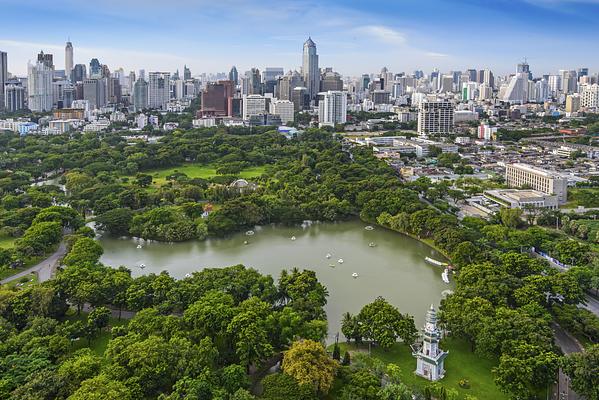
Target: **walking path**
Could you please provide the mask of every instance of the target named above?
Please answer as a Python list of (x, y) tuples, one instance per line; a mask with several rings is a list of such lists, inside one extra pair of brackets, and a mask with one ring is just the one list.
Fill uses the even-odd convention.
[(67, 248), (65, 243), (61, 242), (57, 250), (47, 258), (35, 265), (0, 281), (0, 284), (5, 284), (32, 273), (37, 273), (39, 283), (41, 282), (47, 281), (51, 279), (60, 262), (66, 253)]
[[(574, 392), (570, 387), (570, 382), (569, 378), (560, 368), (557, 383), (553, 385), (551, 397), (552, 400), (583, 400), (583, 398)], [(555, 341), (565, 355), (583, 351), (582, 347), (578, 341), (570, 335), (560, 326), (556, 324), (552, 324), (552, 327), (554, 334)]]

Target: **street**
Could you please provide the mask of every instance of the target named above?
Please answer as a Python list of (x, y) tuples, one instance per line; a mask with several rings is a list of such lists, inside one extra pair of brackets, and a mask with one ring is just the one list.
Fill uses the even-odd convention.
[(61, 243), (56, 251), (45, 259), (37, 264), (27, 269), (0, 281), (0, 284), (5, 284), (32, 273), (37, 272), (39, 282), (42, 282), (50, 280), (57, 265), (62, 258), (66, 253), (66, 246), (64, 242)]

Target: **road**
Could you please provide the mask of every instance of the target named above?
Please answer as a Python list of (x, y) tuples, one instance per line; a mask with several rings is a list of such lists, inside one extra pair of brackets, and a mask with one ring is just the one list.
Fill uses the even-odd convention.
[[(560, 348), (564, 354), (568, 354), (583, 351), (582, 347), (578, 341), (571, 336), (558, 325), (556, 324), (552, 324), (552, 328), (554, 333), (555, 342)], [(561, 369), (559, 371), (558, 381), (552, 388), (551, 400), (583, 400), (583, 398), (577, 394), (570, 388), (568, 376), (563, 373)]]
[(51, 279), (54, 272), (60, 261), (66, 253), (67, 248), (65, 243), (62, 241), (57, 250), (47, 258), (35, 265), (27, 269), (0, 281), (0, 284), (5, 284), (32, 273), (37, 273), (39, 283), (41, 282), (47, 281)]

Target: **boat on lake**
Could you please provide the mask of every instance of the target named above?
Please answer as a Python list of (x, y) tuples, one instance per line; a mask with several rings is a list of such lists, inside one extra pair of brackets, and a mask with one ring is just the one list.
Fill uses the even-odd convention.
[(430, 264), (438, 266), (445, 266), (449, 265), (447, 263), (436, 260), (429, 257), (425, 257), (425, 261), (429, 263)]
[(374, 242), (370, 242), (372, 243), (369, 243), (369, 247), (376, 247), (376, 244)]
[(445, 268), (442, 274), (442, 280), (447, 284), (449, 283), (449, 279), (448, 275), (449, 271), (447, 268)]
[(341, 264), (345, 261), (341, 258), (339, 260), (338, 258), (338, 263)]
[(358, 273), (354, 272), (352, 275), (352, 276), (354, 279), (358, 277), (359, 276)]
[(369, 225), (370, 226), (367, 226), (363, 229), (370, 231), (374, 230), (374, 227)]

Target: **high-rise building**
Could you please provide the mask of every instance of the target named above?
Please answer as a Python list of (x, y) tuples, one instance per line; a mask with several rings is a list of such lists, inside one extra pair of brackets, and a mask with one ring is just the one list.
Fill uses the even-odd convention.
[(135, 111), (140, 111), (146, 109), (148, 106), (148, 83), (143, 79), (141, 78), (134, 82), (133, 93), (133, 103)]
[(321, 76), (321, 92), (336, 91), (343, 91), (343, 82), (341, 78), (340, 74), (336, 73), (331, 70), (324, 72)]
[(73, 68), (70, 77), (72, 83), (74, 84), (78, 82), (82, 82), (87, 76), (87, 73), (85, 64), (76, 64)]
[(291, 100), (294, 104), (294, 111), (298, 112), (299, 111), (306, 110), (309, 106), (310, 102), (310, 98), (308, 94), (308, 88), (301, 86), (299, 86), (292, 89)]
[(83, 100), (86, 100), (88, 102), (90, 110), (97, 109), (106, 106), (106, 96), (107, 98), (106, 89), (107, 89), (105, 79), (101, 78), (89, 78), (83, 80)]
[(209, 82), (202, 91), (201, 98), (201, 115), (205, 117), (212, 116), (220, 117), (225, 116), (231, 116), (233, 111), (232, 108), (232, 101), (234, 89), (234, 85), (233, 81), (227, 80), (228, 81)]
[(571, 94), (566, 97), (566, 102), (565, 111), (568, 113), (572, 113), (576, 112), (580, 109), (581, 105), (581, 97), (580, 95), (576, 93), (577, 94)]
[(42, 63), (48, 68), (52, 70), (54, 70), (53, 57), (53, 56), (54, 55), (45, 53), (41, 50), (37, 57), (37, 59), (38, 63)]
[(454, 79), (452, 75), (443, 75), (440, 82), (441, 82), (439, 90), (440, 93), (444, 93), (453, 92), (454, 88)]
[[(523, 71), (524, 72), (519, 72), (513, 76), (512, 76), (506, 89), (502, 100), (514, 104), (525, 104), (528, 100), (528, 90), (529, 72)], [(522, 66), (528, 64), (518, 64), (518, 70), (523, 69), (527, 68)]]
[(319, 126), (334, 126), (338, 124), (344, 124), (347, 120), (347, 93), (340, 91), (330, 91), (326, 92), (319, 93)]
[(557, 196), (559, 204), (565, 204), (567, 201), (567, 179), (553, 172), (549, 171), (530, 165), (522, 163), (506, 164), (506, 174), (505, 178), (507, 186), (514, 187), (530, 186), (533, 189), (549, 194)]
[(103, 77), (102, 76), (102, 66), (97, 58), (94, 58), (90, 60), (89, 78), (96, 79)]
[(239, 82), (239, 77), (237, 69), (235, 66), (232, 66), (232, 67), (228, 75), (229, 80), (233, 82), (234, 85), (237, 85)]
[(35, 64), (28, 64), (28, 78), (27, 82), (28, 88), (28, 106), (30, 110), (40, 112), (50, 111), (52, 109), (53, 101), (52, 80), (53, 82), (53, 69), (43, 62), (38, 62)]
[(185, 65), (184, 66), (183, 78), (184, 80), (188, 80), (192, 79), (192, 77), (190, 69)]
[(477, 70), (475, 69), (468, 69), (466, 72), (467, 75), (470, 82), (477, 82), (478, 74)]
[(279, 115), (283, 124), (286, 124), (294, 121), (294, 105), (292, 101), (286, 100), (278, 100), (270, 102), (270, 113), (275, 115)]
[(13, 83), (8, 83), (4, 88), (4, 106), (6, 111), (10, 112), (14, 112), (25, 108), (25, 88), (17, 81)]
[(170, 100), (170, 73), (158, 72), (149, 72), (148, 89), (148, 107), (154, 109), (163, 109)]
[(248, 94), (254, 94), (258, 95), (262, 94), (262, 83), (261, 74), (258, 68), (253, 68), (245, 74), (248, 78)]
[(529, 64), (528, 64), (526, 60), (522, 61), (524, 62), (518, 64), (517, 69), (517, 73), (524, 73), (526, 74), (528, 79), (531, 80), (533, 79), (532, 73), (531, 73)]
[(577, 74), (579, 78), (584, 76), (588, 76), (589, 72), (589, 69), (585, 67), (578, 69), (578, 74)]
[(266, 97), (256, 94), (251, 94), (249, 95), (243, 95), (243, 111), (242, 116), (243, 120), (249, 120), (251, 116), (254, 116), (266, 113)]
[(66, 77), (70, 79), (72, 70), (73, 70), (74, 65), (73, 64), (73, 48), (72, 44), (69, 40), (66, 44), (65, 51), (65, 73)]
[(276, 91), (276, 97), (281, 100), (292, 100), (292, 95), (293, 89), (296, 87), (304, 87), (304, 83), (302, 78), (300, 74), (296, 71), (290, 71), (285, 75), (278, 79)]
[(483, 78), (482, 82), (492, 88), (496, 87), (495, 86), (495, 83), (494, 76), (491, 70), (487, 69), (486, 68), (483, 72)]
[(275, 87), (280, 76), (281, 78), (284, 74), (284, 69), (279, 67), (266, 67), (262, 74), (263, 84), (263, 93), (275, 93)]
[(589, 108), (593, 108), (599, 111), (599, 84), (594, 84), (590, 85), (583, 85), (581, 92), (581, 107)]
[(5, 105), (4, 103), (5, 97), (4, 92), (5, 94), (5, 88), (6, 82), (8, 78), (7, 63), (7, 53), (0, 51), (0, 111), (5, 109)]
[(447, 134), (453, 131), (454, 117), (454, 108), (452, 102), (446, 99), (427, 99), (422, 100), (419, 105), (418, 120), (418, 132), (420, 135), (433, 134)]
[(310, 37), (304, 44), (303, 49), (303, 54), (302, 71), (303, 79), (308, 90), (308, 94), (311, 100), (315, 99), (318, 93), (320, 85), (319, 81), (320, 75), (317, 50), (315, 44)]

